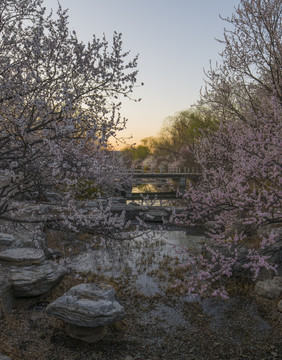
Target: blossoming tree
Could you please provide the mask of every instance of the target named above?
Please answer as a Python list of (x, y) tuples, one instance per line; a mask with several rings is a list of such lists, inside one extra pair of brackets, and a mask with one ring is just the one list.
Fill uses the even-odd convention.
[(88, 44), (79, 41), (75, 33), (68, 29), (68, 13), (59, 6), (56, 16), (46, 13), (42, 0), (3, 0), (0, 4), (0, 178), (0, 216), (1, 220), (28, 222), (33, 220), (22, 217), (16, 200), (30, 194), (38, 201), (43, 199), (49, 189), (59, 189), (64, 196), (60, 213), (56, 220), (76, 231), (81, 225), (91, 231), (107, 229), (108, 224), (112, 229), (121, 226), (120, 219), (112, 218), (107, 206), (98, 208), (95, 216), (85, 217), (77, 210), (74, 200), (74, 195), (81, 183), (81, 179), (90, 179), (98, 189), (105, 188), (112, 189), (125, 180), (120, 159), (114, 159), (111, 152), (106, 151), (109, 139), (126, 125), (120, 114), (120, 96), (129, 97), (133, 90), (137, 74), (137, 57), (129, 60), (129, 53), (123, 51), (121, 34), (114, 33), (111, 45), (105, 38), (99, 39), (94, 36)]
[[(204, 223), (212, 225), (207, 233), (211, 242), (200, 255), (194, 256), (187, 253), (187, 261), (184, 266), (188, 273), (186, 284), (190, 293), (211, 294), (227, 297), (224, 280), (230, 278), (239, 267), (251, 270), (255, 279), (258, 275), (262, 267), (276, 272), (276, 267), (269, 262), (270, 250), (282, 251), (277, 229), (281, 221), (281, 154), (282, 84), (281, 69), (282, 49), (281, 42), (282, 34), (281, 19), (282, 5), (280, 0), (241, 0), (240, 4), (231, 18), (226, 20), (234, 27), (230, 30), (225, 30), (223, 43), (225, 47), (221, 56), (221, 64), (208, 72), (207, 86), (200, 101), (201, 109), (205, 106), (208, 111), (221, 121), (219, 129), (202, 140), (197, 150), (197, 161), (202, 167), (202, 180), (198, 185), (188, 190), (185, 196), (189, 215), (186, 221), (190, 224)], [(257, 238), (255, 242), (249, 241), (253, 237)]]

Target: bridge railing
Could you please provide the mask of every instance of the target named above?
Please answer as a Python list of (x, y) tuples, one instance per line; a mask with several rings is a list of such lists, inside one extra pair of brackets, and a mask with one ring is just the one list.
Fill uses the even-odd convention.
[(136, 167), (131, 169), (132, 174), (139, 174), (167, 174), (201, 174), (201, 169), (197, 167), (153, 167)]

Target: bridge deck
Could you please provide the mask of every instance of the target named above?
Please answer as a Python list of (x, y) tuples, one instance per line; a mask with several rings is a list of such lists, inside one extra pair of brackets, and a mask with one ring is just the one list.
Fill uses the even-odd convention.
[(157, 198), (158, 200), (175, 199), (177, 198), (177, 193), (176, 191), (172, 191), (170, 192), (159, 192), (141, 193), (132, 193), (128, 198), (128, 199), (133, 200), (141, 200), (145, 197), (150, 199), (151, 200)]

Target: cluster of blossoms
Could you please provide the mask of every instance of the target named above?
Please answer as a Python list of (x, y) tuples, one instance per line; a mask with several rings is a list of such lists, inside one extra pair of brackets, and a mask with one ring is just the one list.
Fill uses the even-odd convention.
[[(269, 262), (271, 251), (280, 248), (277, 227), (281, 226), (282, 215), (281, 210), (281, 182), (281, 157), (282, 139), (281, 134), (282, 114), (281, 63), (281, 36), (282, 32), (281, 19), (282, 7), (280, 1), (242, 0), (235, 14), (227, 21), (234, 26), (234, 30), (225, 32), (224, 49), (222, 56), (222, 64), (209, 72), (208, 86), (199, 104), (219, 120), (220, 124), (218, 129), (201, 140), (196, 152), (196, 158), (202, 169), (202, 180), (198, 185), (190, 188), (184, 196), (187, 203), (188, 217), (185, 221), (191, 225), (209, 223), (210, 229), (207, 233), (212, 245), (206, 247), (202, 255), (194, 257), (192, 267), (190, 258), (186, 268), (188, 272), (187, 287), (190, 292), (210, 293), (227, 297), (224, 287), (224, 279), (230, 278), (240, 267), (251, 270), (255, 279), (263, 267), (276, 273), (276, 266)], [(251, 242), (251, 238), (256, 238), (256, 243)], [(261, 231), (270, 227), (270, 231)]]
[(100, 216), (84, 219), (73, 200), (84, 181), (90, 181), (93, 189), (98, 193), (106, 190), (108, 194), (130, 179), (125, 174), (122, 160), (107, 150), (109, 139), (126, 125), (120, 114), (120, 96), (130, 97), (136, 82), (137, 70), (137, 57), (128, 60), (128, 52), (123, 52), (121, 34), (114, 33), (111, 45), (105, 38), (99, 39), (95, 37), (87, 44), (80, 42), (74, 32), (68, 31), (68, 13), (59, 6), (56, 15), (46, 13), (42, 0), (2, 0), (0, 6), (0, 177), (0, 218), (13, 222), (18, 221), (28, 221), (18, 211), (16, 200), (31, 194), (35, 200), (42, 201), (49, 190), (58, 190), (63, 197), (61, 211), (56, 221), (76, 231), (85, 225), (95, 233), (95, 228), (106, 228), (105, 222), (107, 218), (108, 229), (121, 229), (120, 219), (110, 217), (107, 207), (96, 209)]

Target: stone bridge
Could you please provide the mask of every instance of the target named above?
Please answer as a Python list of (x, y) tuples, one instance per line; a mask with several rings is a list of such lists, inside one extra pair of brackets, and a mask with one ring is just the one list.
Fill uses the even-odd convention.
[[(169, 179), (169, 178), (177, 180), (179, 184), (179, 191), (184, 193), (186, 186), (186, 178), (194, 182), (198, 181), (202, 174), (199, 168), (179, 168), (163, 167), (155, 168), (140, 167), (133, 168), (129, 174), (133, 177), (133, 184), (135, 179), (139, 179), (138, 184), (142, 184), (142, 179), (156, 179), (160, 178), (165, 179)], [(175, 192), (166, 192), (168, 193), (139, 193), (139, 196), (144, 195), (162, 195), (164, 199), (165, 194), (169, 198), (175, 196)], [(132, 195), (132, 188), (126, 188), (126, 198), (131, 199), (138, 196), (136, 194)]]

